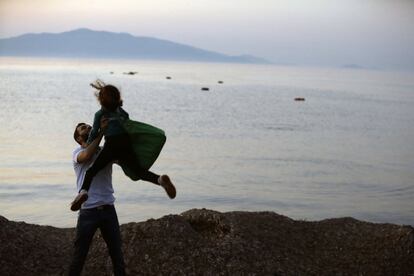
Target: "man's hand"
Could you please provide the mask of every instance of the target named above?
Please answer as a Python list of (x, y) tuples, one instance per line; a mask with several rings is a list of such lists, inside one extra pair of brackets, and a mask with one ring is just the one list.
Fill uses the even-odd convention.
[(78, 154), (77, 161), (78, 163), (82, 163), (87, 161), (91, 159), (97, 151), (99, 147), (99, 145), (104, 135), (104, 132), (108, 125), (108, 118), (106, 118), (102, 117), (100, 121), (100, 127), (98, 135), (89, 145), (85, 143), (81, 146), (86, 148), (84, 150)]

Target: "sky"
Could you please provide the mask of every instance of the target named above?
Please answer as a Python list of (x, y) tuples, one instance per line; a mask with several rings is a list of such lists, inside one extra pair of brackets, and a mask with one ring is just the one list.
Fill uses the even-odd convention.
[(383, 69), (414, 70), (414, 0), (190, 0), (35, 0), (0, 0), (0, 38), (16, 36), (26, 33), (50, 32), (55, 33), (81, 28), (119, 32), (126, 32), (136, 36), (149, 36), (186, 44), (204, 49), (231, 55), (248, 54), (264, 58), (276, 63), (317, 66), (340, 66), (346, 64), (357, 64), (370, 68)]

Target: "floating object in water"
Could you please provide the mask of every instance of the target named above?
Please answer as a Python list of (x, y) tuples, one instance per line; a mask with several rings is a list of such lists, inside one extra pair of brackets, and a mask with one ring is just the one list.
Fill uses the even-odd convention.
[(219, 84), (223, 84), (223, 81), (218, 81)]
[(301, 97), (297, 97), (293, 100), (298, 101), (305, 101), (305, 98)]
[(129, 71), (131, 72), (125, 72), (122, 74), (130, 75), (134, 75), (138, 73), (139, 72), (133, 71)]
[(169, 76), (167, 76), (166, 79), (171, 79), (171, 77)]
[(114, 74), (115, 73), (111, 71), (110, 74)]
[(201, 90), (204, 91), (209, 91), (209, 88), (207, 87), (202, 87)]

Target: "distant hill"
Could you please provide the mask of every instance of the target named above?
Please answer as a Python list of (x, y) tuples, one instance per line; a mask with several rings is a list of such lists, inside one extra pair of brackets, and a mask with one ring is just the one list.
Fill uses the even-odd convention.
[(364, 69), (366, 68), (362, 66), (357, 64), (345, 64), (341, 66), (342, 68), (351, 69)]
[(269, 61), (249, 55), (235, 56), (230, 56), (215, 52), (205, 50), (182, 44), (150, 37), (136, 37), (126, 33), (116, 33), (104, 31), (95, 31), (86, 28), (60, 33), (49, 33), (27, 34), (15, 37), (0, 39), (0, 56), (24, 56), (47, 57), (66, 57), (89, 58), (129, 58), (146, 59), (169, 60), (199, 61), (218, 62), (255, 63), (270, 63)]

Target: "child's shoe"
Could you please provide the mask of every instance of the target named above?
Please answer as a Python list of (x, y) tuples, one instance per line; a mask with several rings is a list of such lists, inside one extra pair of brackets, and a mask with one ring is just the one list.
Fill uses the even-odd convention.
[(78, 211), (81, 207), (81, 206), (88, 198), (88, 193), (87, 191), (82, 189), (71, 204), (71, 208), (69, 208), (73, 211)]
[(164, 188), (168, 196), (172, 199), (176, 197), (176, 190), (168, 175), (161, 175), (158, 179), (158, 183)]

